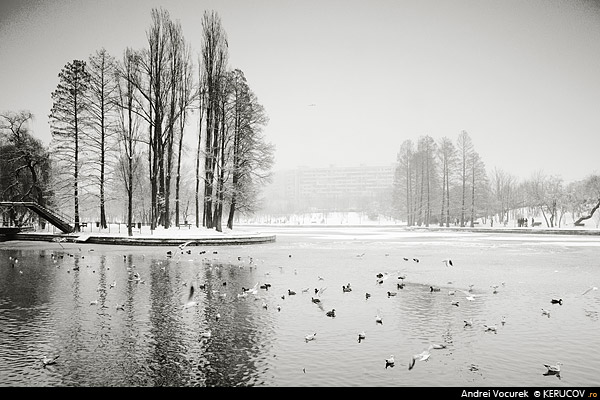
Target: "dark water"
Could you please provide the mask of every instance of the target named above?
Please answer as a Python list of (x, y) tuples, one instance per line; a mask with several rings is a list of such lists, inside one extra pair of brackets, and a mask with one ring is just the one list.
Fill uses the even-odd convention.
[[(600, 290), (582, 294), (590, 286), (600, 286), (600, 243), (596, 237), (405, 232), (392, 227), (367, 227), (358, 229), (274, 228), (276, 243), (241, 246), (188, 247), (192, 254), (179, 254), (174, 247), (134, 247), (103, 245), (14, 242), (0, 243), (0, 386), (524, 386), (597, 386), (600, 367)], [(432, 342), (445, 347), (431, 350), (431, 357), (408, 370), (411, 355), (423, 352)], [(196, 291), (197, 306), (183, 309), (193, 281), (207, 286)], [(545, 376), (544, 363), (563, 362), (561, 376)], [(257, 295), (237, 296), (256, 284), (271, 283), (270, 289), (258, 289)], [(43, 367), (42, 356), (59, 354), (56, 364)], [(324, 288), (319, 305), (312, 302), (315, 288)], [(395, 367), (385, 368), (385, 359), (394, 354)], [(455, 265), (448, 269), (441, 261), (450, 256)], [(376, 274), (387, 273), (387, 279), (378, 284)], [(497, 325), (496, 333), (485, 330), (484, 325)], [(402, 290), (397, 285), (401, 274), (406, 275)], [(563, 298), (563, 305), (550, 303), (551, 298)], [(305, 336), (316, 332), (316, 340), (306, 342)], [(352, 292), (344, 292), (341, 286), (351, 283)], [(472, 284), (472, 302), (465, 293)], [(365, 340), (357, 341), (360, 331), (366, 332)], [(441, 287), (439, 292), (430, 292), (430, 285)], [(473, 326), (465, 326), (464, 319), (473, 319)], [(550, 310), (550, 317), (542, 315), (541, 308)], [(383, 316), (382, 325), (375, 322), (376, 315)], [(334, 318), (325, 313), (335, 308)], [(210, 330), (210, 339), (201, 335)]]

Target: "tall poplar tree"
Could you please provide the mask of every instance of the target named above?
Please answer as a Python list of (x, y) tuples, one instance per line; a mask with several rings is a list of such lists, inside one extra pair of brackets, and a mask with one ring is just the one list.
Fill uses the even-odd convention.
[(102, 228), (107, 228), (105, 205), (105, 189), (107, 177), (107, 171), (109, 156), (114, 149), (115, 116), (116, 92), (117, 87), (115, 79), (115, 59), (103, 48), (89, 57), (90, 89), (90, 116), (91, 128), (87, 135), (87, 141), (95, 159), (90, 165), (95, 170), (93, 175), (97, 181), (99, 193), (100, 213), (100, 224)]

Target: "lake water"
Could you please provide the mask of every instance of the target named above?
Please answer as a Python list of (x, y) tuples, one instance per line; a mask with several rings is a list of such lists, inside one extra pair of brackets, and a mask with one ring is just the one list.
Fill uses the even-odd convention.
[[(590, 286), (600, 286), (600, 239), (595, 236), (578, 236), (453, 232), (409, 232), (392, 226), (354, 228), (277, 227), (264, 230), (278, 235), (275, 243), (233, 246), (187, 247), (191, 254), (181, 254), (176, 247), (148, 247), (35, 242), (0, 242), (0, 386), (255, 386), (278, 387), (303, 386), (329, 387), (390, 386), (532, 386), (560, 387), (597, 386), (600, 367), (600, 289), (583, 294)], [(431, 350), (427, 361), (416, 361), (412, 371), (408, 367), (411, 357), (434, 343), (444, 348)], [(195, 291), (196, 306), (183, 309), (193, 282), (207, 285)], [(560, 375), (545, 375), (545, 364), (563, 363)], [(241, 298), (242, 289), (269, 283), (270, 287)], [(59, 354), (56, 364), (43, 366), (42, 356)], [(319, 303), (314, 303), (315, 289), (322, 289)], [(395, 359), (394, 367), (385, 367), (391, 354)], [(443, 258), (451, 258), (454, 266), (446, 268)], [(497, 331), (486, 331), (484, 325), (496, 325)], [(352, 291), (344, 292), (341, 287), (350, 283)], [(367, 337), (359, 342), (358, 333), (364, 331)], [(305, 336), (315, 333), (315, 340), (306, 341)], [(552, 298), (563, 300), (562, 304), (551, 304)], [(542, 315), (542, 309), (550, 310), (550, 317)], [(335, 318), (325, 315), (335, 308)], [(210, 339), (201, 336), (210, 330)], [(441, 289), (432, 293), (430, 285)], [(380, 272), (386, 279), (378, 282)]]

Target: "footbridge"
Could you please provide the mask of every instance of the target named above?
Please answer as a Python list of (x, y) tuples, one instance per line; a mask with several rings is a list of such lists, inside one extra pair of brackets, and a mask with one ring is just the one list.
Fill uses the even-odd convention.
[(35, 202), (22, 202), (4, 201), (0, 201), (0, 207), (25, 207), (36, 213), (50, 223), (65, 233), (72, 233), (74, 229), (70, 222), (71, 218), (58, 212), (46, 208)]

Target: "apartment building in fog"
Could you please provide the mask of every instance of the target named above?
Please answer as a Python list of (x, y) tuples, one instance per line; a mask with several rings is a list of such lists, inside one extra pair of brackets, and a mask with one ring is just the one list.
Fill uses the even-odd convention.
[(272, 183), (264, 189), (264, 204), (263, 211), (275, 214), (287, 214), (311, 212), (337, 212), (366, 211), (385, 201), (390, 201), (396, 163), (382, 166), (368, 166), (364, 165), (356, 166), (302, 167), (296, 169), (279, 171), (274, 173)]

